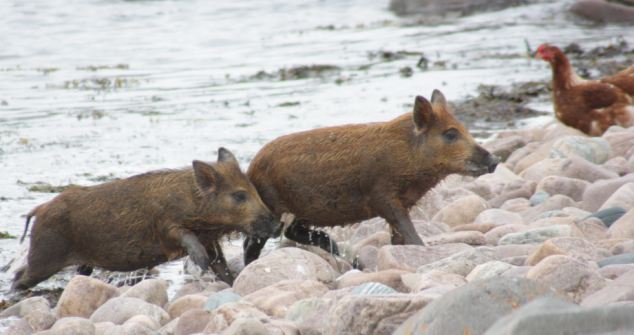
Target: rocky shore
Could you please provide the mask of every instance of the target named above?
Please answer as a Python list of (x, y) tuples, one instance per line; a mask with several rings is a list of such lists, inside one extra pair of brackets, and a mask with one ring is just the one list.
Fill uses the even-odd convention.
[(547, 334), (551, 333), (626, 334), (634, 332), (634, 213), (634, 129), (612, 127), (601, 137), (591, 138), (561, 124), (553, 123), (538, 129), (503, 132), (484, 146), (505, 159), (495, 172), (478, 178), (451, 176), (425, 196), (412, 211), (416, 228), (427, 246), (391, 246), (386, 223), (380, 218), (349, 226), (331, 229), (330, 233), (338, 241), (343, 257), (335, 257), (317, 248), (298, 246), (287, 241), (243, 269), (240, 254), (230, 260), (232, 270), (239, 273), (232, 288), (222, 282), (196, 281), (180, 287), (174, 297), (168, 300), (166, 281), (148, 278), (133, 286), (115, 287), (93, 278), (78, 275), (69, 282), (55, 307), (42, 297), (27, 298), (1, 312), (0, 324), (7, 327), (5, 334), (350, 334)]

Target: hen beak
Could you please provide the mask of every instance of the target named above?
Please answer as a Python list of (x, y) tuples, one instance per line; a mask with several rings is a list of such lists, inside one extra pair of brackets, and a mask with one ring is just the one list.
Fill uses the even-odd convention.
[(537, 50), (534, 54), (534, 58), (537, 59), (543, 60), (544, 59), (542, 55)]

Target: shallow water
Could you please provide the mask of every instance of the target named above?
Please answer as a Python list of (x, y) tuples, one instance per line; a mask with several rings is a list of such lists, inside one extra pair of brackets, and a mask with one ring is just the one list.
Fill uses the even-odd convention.
[[(19, 236), (23, 231), (24, 214), (36, 205), (52, 198), (55, 194), (28, 191), (30, 184), (43, 181), (52, 185), (89, 184), (160, 168), (173, 168), (188, 165), (192, 159), (214, 160), (218, 146), (225, 146), (236, 154), (244, 167), (263, 144), (280, 135), (304, 129), (355, 122), (385, 121), (405, 112), (416, 94), (428, 96), (434, 88), (440, 88), (451, 101), (473, 94), (478, 84), (500, 84), (548, 78), (550, 73), (545, 64), (527, 59), (524, 38), (534, 47), (546, 41), (562, 45), (575, 41), (589, 48), (621, 37), (632, 45), (634, 38), (625, 26), (596, 27), (579, 23), (564, 13), (565, 1), (533, 5), (449, 20), (432, 26), (412, 25), (412, 19), (400, 19), (387, 10), (387, 0), (293, 1), (267, 0), (213, 1), (9, 0), (4, 3), (0, 55), (0, 230)], [(278, 69), (317, 64), (338, 66), (339, 70), (325, 72), (302, 79), (252, 78), (260, 71), (277, 74)], [(0, 240), (0, 266), (19, 254), (20, 247), (16, 239)], [(161, 267), (161, 276), (176, 283), (182, 282), (180, 261)], [(398, 60), (386, 61), (368, 55), (381, 51), (412, 51)], [(0, 272), (0, 299), (6, 296), (12, 274)], [(430, 68), (424, 72), (415, 66), (420, 56), (414, 53), (421, 52), (430, 60)], [(61, 274), (41, 287), (61, 287), (69, 276)], [(495, 128), (495, 122), (471, 124), (472, 129)], [(409, 65), (414, 71), (410, 77), (401, 76), (400, 69)], [(543, 102), (538, 108), (550, 109)]]

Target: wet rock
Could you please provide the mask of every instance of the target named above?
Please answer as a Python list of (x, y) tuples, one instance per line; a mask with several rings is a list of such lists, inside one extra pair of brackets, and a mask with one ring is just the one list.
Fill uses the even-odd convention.
[(526, 265), (535, 265), (545, 258), (552, 255), (566, 255), (587, 261), (595, 261), (598, 257), (598, 253), (596, 247), (586, 239), (571, 237), (559, 237), (557, 238), (549, 239), (542, 244), (530, 255), (526, 261)]
[(396, 330), (395, 335), (416, 334), (440, 335), (449, 334), (482, 334), (499, 318), (511, 312), (518, 307), (536, 298), (543, 296), (552, 296), (556, 293), (547, 287), (534, 281), (520, 278), (497, 277), (486, 280), (472, 282), (451, 291), (434, 301), (408, 319)]
[(446, 233), (433, 236), (429, 237), (423, 239), (424, 243), (429, 246), (444, 244), (455, 243), (462, 243), (470, 245), (482, 245), (486, 244), (485, 236), (481, 232), (475, 231), (457, 231), (459, 232)]
[(549, 334), (555, 332), (559, 334), (577, 334), (600, 335), (605, 334), (624, 335), (634, 330), (634, 322), (631, 316), (634, 311), (634, 306), (608, 306), (592, 308), (584, 308), (555, 298), (540, 298), (522, 307), (498, 320), (484, 335), (492, 335)]
[(331, 301), (326, 299), (318, 298), (298, 300), (287, 310), (286, 319), (296, 323), (301, 335), (320, 335), (325, 332), (327, 325), (327, 317)]
[(178, 321), (174, 329), (174, 335), (187, 335), (197, 333), (203, 331), (211, 318), (211, 314), (209, 311), (202, 309), (190, 309), (185, 312), (180, 316)]
[(267, 328), (263, 323), (258, 320), (249, 318), (241, 318), (236, 320), (226, 329), (220, 335), (269, 335), (271, 334)]
[(40, 335), (90, 335), (95, 334), (95, 327), (91, 321), (85, 318), (79, 317), (67, 317), (57, 320), (55, 324), (48, 330), (37, 333)]
[(560, 293), (564, 294), (576, 302), (580, 302), (585, 296), (599, 290), (605, 286), (606, 282), (604, 278), (598, 273), (598, 269), (594, 263), (583, 261), (564, 255), (553, 255), (544, 259), (531, 269), (527, 274), (526, 278), (536, 280), (556, 289)]
[(623, 254), (617, 255), (609, 257), (604, 258), (597, 262), (598, 266), (601, 267), (614, 264), (630, 264), (634, 263), (634, 253), (625, 253)]
[(634, 238), (634, 209), (631, 209), (611, 225), (610, 226), (607, 232), (609, 238)]
[(552, 145), (550, 153), (550, 158), (568, 158), (575, 155), (595, 164), (602, 164), (607, 161), (611, 153), (611, 148), (608, 141), (599, 137), (575, 136), (566, 136), (556, 140)]
[(285, 280), (263, 288), (244, 296), (244, 301), (249, 302), (269, 315), (280, 318), (284, 317), (290, 305), (299, 300), (309, 298), (321, 296), (328, 291), (328, 288), (320, 282), (313, 280)]
[(487, 262), (493, 260), (493, 256), (489, 253), (475, 249), (459, 252), (451, 255), (451, 256), (420, 266), (416, 271), (418, 273), (425, 273), (432, 270), (439, 270), (444, 272), (457, 274), (464, 277), (472, 271), (476, 266)]
[(377, 266), (378, 248), (371, 246), (363, 246), (357, 253), (355, 259), (356, 264), (358, 269), (364, 270), (375, 271), (377, 270)]
[(616, 279), (610, 282), (603, 288), (585, 297), (581, 303), (582, 306), (600, 306), (622, 301), (634, 301), (634, 270), (630, 270), (630, 271), (622, 275)]
[(500, 261), (494, 261), (496, 260), (484, 263), (477, 266), (466, 276), (466, 280), (470, 282), (478, 280), (483, 280), (499, 276), (500, 275), (508, 270), (513, 267), (513, 265)]
[(528, 230), (515, 233), (510, 233), (504, 236), (498, 241), (498, 245), (513, 244), (532, 244), (541, 243), (549, 239), (556, 237), (566, 237), (572, 235), (572, 228), (567, 225), (553, 225), (543, 227), (533, 228)]
[(473, 222), (476, 217), (483, 211), (488, 208), (487, 202), (479, 196), (475, 195), (470, 195), (456, 200), (447, 206), (443, 208), (434, 216), (433, 221), (443, 222), (449, 226), (452, 227)]
[(167, 281), (160, 279), (147, 279), (140, 282), (133, 286), (120, 296), (125, 297), (129, 297), (138, 298), (143, 300), (149, 303), (154, 304), (160, 307), (164, 306), (168, 300), (167, 293), (167, 289), (168, 285)]
[(59, 318), (71, 316), (76, 316), (86, 318), (90, 317), (95, 310), (104, 303), (111, 298), (118, 296), (117, 288), (111, 285), (107, 284), (100, 280), (85, 276), (77, 275), (72, 278), (67, 285), (61, 295), (56, 308), (56, 313)]
[(109, 300), (98, 308), (91, 316), (90, 319), (93, 322), (111, 322), (118, 325), (122, 324), (129, 319), (136, 315), (146, 315), (156, 320), (162, 325), (168, 322), (171, 316), (161, 308), (138, 298), (121, 297), (117, 297)]
[(558, 194), (566, 195), (576, 201), (581, 201), (584, 190), (591, 184), (584, 180), (559, 176), (547, 176), (538, 182), (536, 190), (539, 191), (543, 191), (551, 195)]
[(415, 271), (418, 267), (449, 256), (462, 251), (472, 250), (473, 247), (463, 244), (443, 244), (436, 246), (397, 245), (385, 246), (379, 249), (378, 255), (377, 266), (379, 271), (391, 269), (399, 269), (407, 271)]
[(427, 15), (440, 14), (445, 14), (449, 12), (456, 12), (462, 15), (467, 15), (474, 12), (483, 11), (500, 10), (512, 6), (520, 5), (526, 2), (518, 0), (497, 0), (493, 1), (477, 0), (460, 0), (450, 1), (428, 0), (391, 0), (389, 8), (397, 14), (402, 15), (423, 14)]
[(0, 313), (0, 319), (10, 317), (12, 316), (22, 318), (26, 321), (34, 332), (49, 329), (54, 324), (57, 319), (51, 309), (48, 301), (42, 297), (32, 297), (23, 300), (6, 309)]
[(275, 250), (267, 255), (258, 259), (247, 266), (235, 280), (233, 288), (237, 294), (244, 296), (259, 289), (273, 284), (283, 280), (316, 280), (328, 285), (333, 285), (336, 278), (338, 276), (336, 272), (328, 263), (318, 256), (304, 250), (296, 248), (283, 248)]
[(496, 245), (500, 242), (498, 241), (507, 234), (516, 233), (530, 229), (528, 226), (521, 224), (510, 224), (501, 226), (495, 228), (485, 234), (485, 239), (488, 245)]
[(170, 303), (167, 307), (167, 311), (171, 319), (178, 317), (188, 310), (193, 309), (198, 309), (203, 308), (207, 301), (207, 297), (199, 294), (193, 294), (184, 296), (170, 302)]
[(618, 188), (615, 193), (606, 200), (603, 204), (600, 209), (605, 209), (614, 207), (618, 207), (623, 208), (627, 210), (634, 208), (634, 182), (630, 182)]
[(431, 270), (423, 273), (410, 273), (402, 275), (403, 281), (410, 291), (414, 293), (423, 291), (432, 288), (440, 286), (449, 286), (453, 289), (463, 285), (467, 282), (464, 276), (455, 273), (451, 273), (439, 270)]
[(474, 222), (476, 224), (480, 224), (482, 225), (491, 223), (497, 225), (522, 224), (524, 223), (522, 218), (519, 214), (505, 210), (496, 208), (492, 208), (484, 211), (479, 214), (476, 218)]
[(219, 333), (226, 329), (228, 326), (233, 324), (237, 319), (253, 319), (262, 322), (269, 320), (268, 316), (250, 303), (243, 301), (238, 301), (240, 302), (228, 303), (223, 305), (211, 312), (211, 319), (203, 331), (205, 333)]
[(509, 137), (498, 138), (487, 142), (483, 144), (483, 147), (492, 154), (493, 154), (501, 158), (501, 161), (505, 161), (514, 151), (526, 145), (529, 142), (523, 137), (518, 135), (508, 136)]
[(634, 7), (614, 2), (602, 0), (577, 0), (569, 9), (572, 13), (590, 20), (600, 22), (613, 22), (630, 23), (634, 22)]
[(206, 301), (204, 305), (205, 309), (210, 311), (216, 309), (224, 304), (238, 301), (242, 298), (237, 294), (229, 290), (224, 290), (210, 295)]
[(583, 209), (593, 212), (599, 210), (609, 197), (613, 195), (620, 187), (628, 183), (634, 182), (634, 173), (622, 177), (598, 181), (587, 187), (583, 194)]
[(409, 273), (409, 271), (394, 269), (388, 270), (374, 272), (363, 272), (356, 270), (352, 270), (345, 273), (336, 280), (337, 288), (341, 288), (353, 286), (357, 286), (364, 283), (371, 282), (376, 282), (381, 283), (401, 292), (407, 291), (401, 279), (401, 275)]
[[(393, 295), (347, 296), (339, 300), (335, 306), (330, 310), (325, 334), (333, 335), (340, 334), (374, 334), (378, 325), (384, 320), (403, 313), (412, 314), (424, 307), (430, 302), (429, 298), (422, 297), (418, 295), (402, 294), (391, 294)], [(395, 329), (385, 329), (387, 335)]]
[(596, 218), (600, 220), (605, 227), (609, 227), (615, 222), (619, 219), (627, 212), (625, 209), (618, 207), (609, 207), (611, 208), (606, 208), (598, 211), (589, 215), (585, 219), (592, 218)]

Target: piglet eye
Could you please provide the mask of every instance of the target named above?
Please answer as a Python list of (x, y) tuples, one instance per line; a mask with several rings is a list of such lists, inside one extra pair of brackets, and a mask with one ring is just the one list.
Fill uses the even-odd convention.
[(240, 191), (232, 193), (232, 196), (235, 202), (238, 203), (242, 203), (246, 201), (247, 197), (247, 193), (243, 191)]
[(452, 128), (443, 133), (443, 139), (446, 143), (450, 143), (454, 142), (458, 139), (459, 135), (458, 129)]

